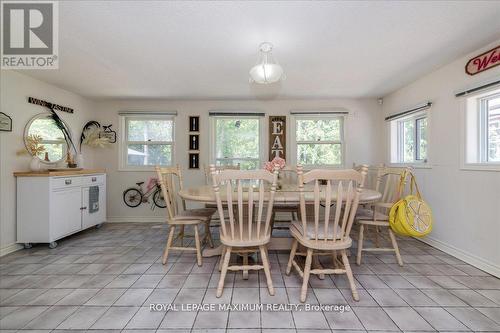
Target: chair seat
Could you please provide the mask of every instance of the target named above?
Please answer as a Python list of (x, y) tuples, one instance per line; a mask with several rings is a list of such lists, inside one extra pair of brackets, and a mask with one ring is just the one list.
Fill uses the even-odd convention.
[[(324, 240), (325, 238), (333, 240), (334, 239), (333, 234), (333, 225), (329, 225), (326, 236), (326, 238), (324, 234), (324, 227), (320, 224), (318, 227), (318, 239)], [(316, 235), (314, 223), (310, 222), (308, 223), (307, 224), (306, 231), (306, 235), (305, 236), (309, 239), (316, 239), (315, 235)], [(292, 224), (298, 231), (302, 233), (303, 228), (302, 226), (302, 222), (298, 221), (293, 221)], [(335, 239), (340, 239), (342, 235), (342, 232), (339, 227), (337, 231), (336, 230), (336, 235)]]
[(352, 238), (348, 237), (341, 241), (338, 238), (335, 242), (331, 239), (327, 239), (327, 241), (318, 238), (318, 240), (312, 239), (302, 234), (302, 227), (296, 223), (292, 223), (290, 227), (290, 231), (292, 236), (299, 241), (300, 244), (306, 247), (318, 250), (335, 250), (346, 249), (352, 246)]
[(222, 231), (220, 235), (220, 240), (222, 244), (226, 246), (237, 247), (253, 247), (262, 245), (266, 244), (270, 241), (271, 231), (271, 225), (267, 233), (263, 238), (262, 234), (264, 233), (265, 224), (266, 223), (262, 222), (260, 228), (260, 238), (257, 238), (257, 222), (252, 222), (251, 237), (248, 229), (248, 225), (245, 221), (243, 224), (242, 237), (240, 237), (240, 226), (238, 222), (235, 222), (234, 227), (234, 240), (231, 236), (231, 232), (230, 225), (228, 221), (225, 223), (227, 236), (224, 236)]
[[(355, 219), (361, 221), (373, 221), (373, 209), (359, 208), (358, 209), (356, 213)], [(377, 211), (375, 213), (375, 220), (378, 221), (388, 221), (389, 219), (390, 218), (386, 215)]]
[(210, 208), (201, 208), (199, 209), (192, 209), (183, 211), (174, 217), (174, 221), (193, 220), (195, 220), (208, 221), (216, 211), (216, 209)]

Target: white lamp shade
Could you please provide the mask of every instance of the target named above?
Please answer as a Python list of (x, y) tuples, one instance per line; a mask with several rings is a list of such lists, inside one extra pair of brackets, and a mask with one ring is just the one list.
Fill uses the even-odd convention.
[(280, 80), (283, 74), (283, 68), (279, 64), (267, 63), (261, 63), (252, 67), (249, 73), (251, 80), (257, 83), (262, 84), (267, 84), (274, 83)]

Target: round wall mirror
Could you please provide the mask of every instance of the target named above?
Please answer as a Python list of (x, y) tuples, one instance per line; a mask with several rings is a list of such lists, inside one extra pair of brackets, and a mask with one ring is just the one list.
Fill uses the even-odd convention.
[[(29, 121), (25, 128), (24, 138), (25, 144), (27, 144), (26, 140), (29, 135), (39, 135), (42, 139), (41, 145), (43, 145), (45, 149), (36, 156), (41, 160), (50, 163), (56, 163), (62, 160), (66, 157), (67, 145), (63, 132), (56, 124), (52, 118), (50, 113), (43, 113), (35, 116)], [(46, 154), (49, 161), (45, 161)], [(70, 128), (67, 125), (66, 128)]]

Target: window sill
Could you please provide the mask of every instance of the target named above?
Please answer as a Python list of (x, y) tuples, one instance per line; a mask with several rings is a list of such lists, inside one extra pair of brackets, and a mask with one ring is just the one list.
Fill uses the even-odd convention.
[(500, 164), (486, 164), (478, 163), (474, 164), (472, 163), (468, 163), (470, 164), (465, 164), (461, 165), (460, 170), (467, 171), (487, 171), (500, 172)]
[(411, 163), (391, 163), (387, 166), (392, 167), (410, 167), (414, 169), (432, 169), (432, 167), (430, 164), (426, 163), (427, 164)]

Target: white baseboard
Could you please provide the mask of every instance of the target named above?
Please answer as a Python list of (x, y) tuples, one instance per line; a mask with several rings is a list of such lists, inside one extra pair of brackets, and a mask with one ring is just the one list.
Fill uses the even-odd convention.
[(19, 250), (24, 248), (23, 245), (15, 243), (10, 244), (10, 245), (0, 248), (0, 257), (4, 256), (11, 253)]
[(416, 237), (416, 239), (432, 246), (467, 263), (488, 273), (492, 275), (500, 278), (500, 266), (494, 264), (484, 259), (469, 253), (453, 246), (440, 241), (430, 237), (426, 237), (421, 239)]
[(159, 223), (166, 222), (166, 218), (165, 217), (155, 216), (133, 217), (120, 216), (117, 216), (113, 217), (107, 217), (106, 221), (109, 223), (127, 223), (125, 222), (134, 223)]

